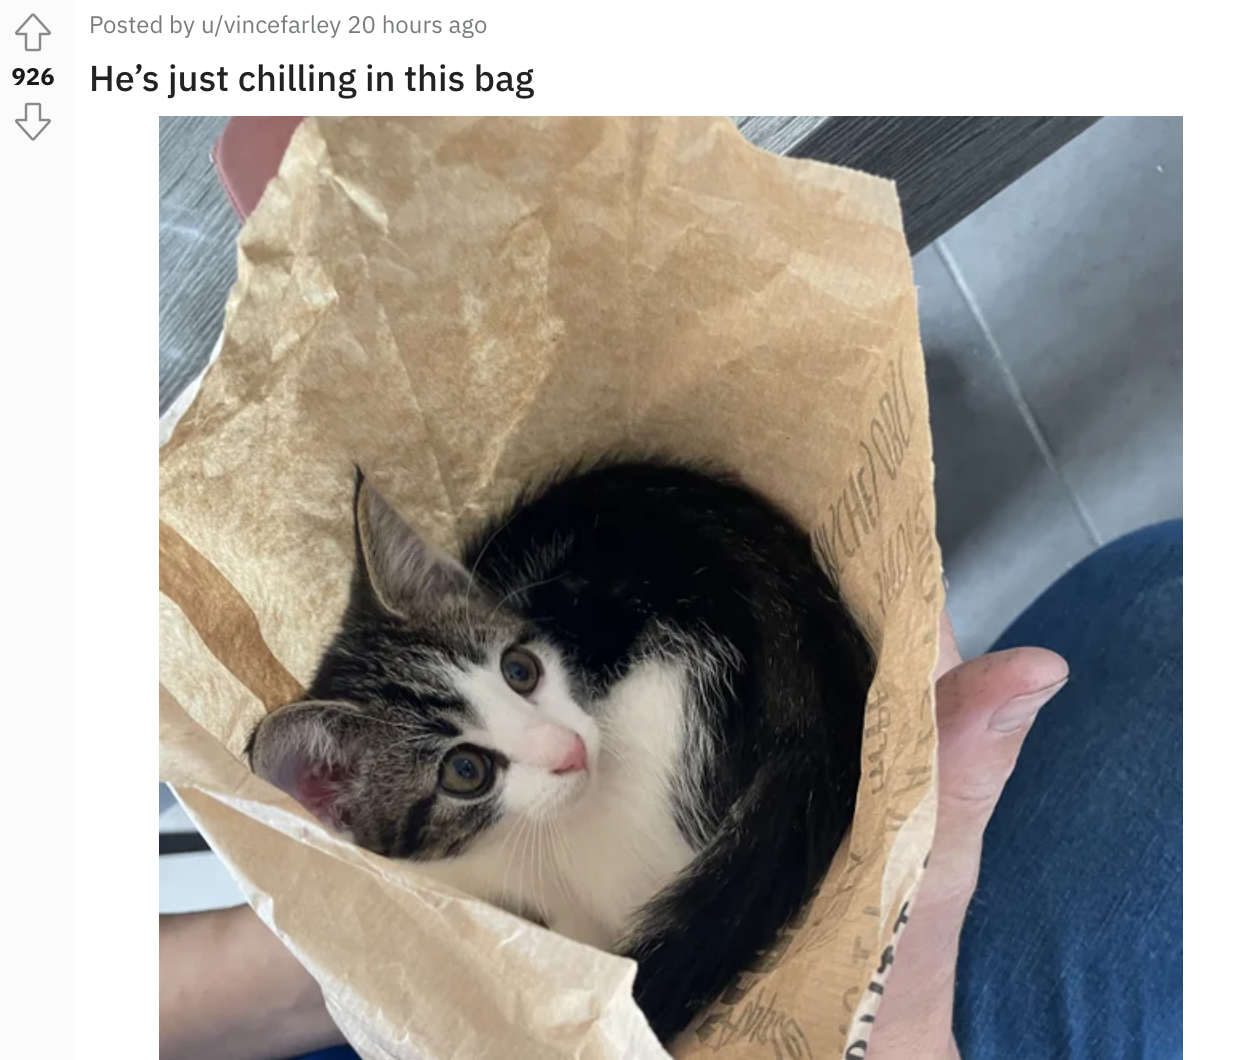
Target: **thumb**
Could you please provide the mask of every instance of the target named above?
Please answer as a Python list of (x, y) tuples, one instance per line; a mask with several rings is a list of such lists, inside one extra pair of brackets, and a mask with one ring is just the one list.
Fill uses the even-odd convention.
[(1037, 648), (1021, 648), (985, 655), (954, 667), (939, 680), (935, 689), (938, 730), (938, 834), (935, 840), (935, 855), (944, 843), (956, 844), (963, 836), (978, 842), (1013, 767), (1034, 717), (1068, 680), (1067, 662), (1053, 652)]
[(1031, 648), (996, 653), (960, 663), (947, 626), (935, 692), (938, 733), (938, 805), (936, 831), (927, 866), (900, 945), (900, 956), (879, 1010), (870, 1055), (883, 1057), (958, 1057), (950, 1028), (959, 937), (979, 872), (982, 835), (1036, 713), (1061, 688), (1068, 675), (1067, 663), (1053, 652)]

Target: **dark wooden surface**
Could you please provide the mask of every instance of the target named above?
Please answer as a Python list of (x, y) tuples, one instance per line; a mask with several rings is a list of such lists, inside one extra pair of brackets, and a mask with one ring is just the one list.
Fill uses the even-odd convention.
[(159, 222), (159, 408), (162, 415), (190, 382), (203, 370), (222, 330), (225, 302), (236, 275), (235, 243), (240, 223), (217, 178), (209, 153), (227, 117), (160, 117), (159, 146), (160, 209)]
[(1096, 121), (1097, 117), (869, 117), (829, 116), (789, 149), (788, 154), (842, 165), (889, 178), (897, 183), (910, 250), (915, 254)]
[(198, 832), (161, 832), (159, 843), (159, 856), (163, 857), (183, 854), (204, 852), (211, 849), (208, 844)]

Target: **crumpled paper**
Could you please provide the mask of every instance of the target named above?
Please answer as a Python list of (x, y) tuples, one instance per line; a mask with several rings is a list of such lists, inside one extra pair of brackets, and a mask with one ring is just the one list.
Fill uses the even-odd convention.
[(239, 279), (229, 299), (220, 356), (160, 455), (161, 772), (237, 879), (252, 905), (322, 985), (332, 1016), (365, 1058), (641, 1058), (665, 1056), (631, 997), (633, 963), (568, 940), (423, 879), (418, 866), (384, 860), (329, 833), (289, 798), (250, 773), (240, 753), (260, 716), (299, 695), (341, 614), (352, 568), (351, 469), (358, 461), (402, 514), (447, 545), (531, 478), (572, 457), (623, 447), (708, 458), (732, 468), (811, 528), (814, 550), (837, 579), (880, 654), (868, 705), (858, 815), (817, 899), (768, 954), (690, 1026), (673, 1050), (681, 1058), (862, 1057), (899, 931), (931, 841), (936, 805), (932, 682), (943, 588), (934, 531), (931, 448), (915, 294), (895, 190), (887, 181), (813, 162), (774, 157), (748, 145), (727, 119), (306, 119), (239, 241)]

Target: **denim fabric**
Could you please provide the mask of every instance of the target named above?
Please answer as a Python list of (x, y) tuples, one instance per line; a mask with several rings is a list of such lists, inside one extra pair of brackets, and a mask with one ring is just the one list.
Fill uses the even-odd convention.
[[(1071, 681), (1039, 715), (985, 836), (982, 877), (961, 939), (954, 1029), (964, 1060), (1176, 1060), (1181, 1056), (1182, 922), (1182, 523), (1153, 526), (1111, 543), (1066, 574), (1011, 626), (994, 648), (1039, 645), (1061, 653), (1070, 663)], [(356, 1060), (347, 1047), (317, 1053), (303, 1060)]]
[(1147, 528), (1107, 545), (1066, 574), (1012, 625), (995, 648), (1036, 645), (1056, 650), (1070, 662), (1071, 680), (1038, 717), (985, 836), (981, 881), (961, 938), (956, 995), (955, 1035), (965, 1060), (1174, 1060), (1181, 1056), (1182, 917), (1182, 523), (1178, 521)]

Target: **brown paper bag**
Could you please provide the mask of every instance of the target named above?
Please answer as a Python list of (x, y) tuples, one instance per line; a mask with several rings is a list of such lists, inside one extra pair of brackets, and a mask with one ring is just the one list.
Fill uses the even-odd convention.
[(942, 589), (935, 539), (931, 452), (914, 286), (894, 187), (874, 177), (757, 151), (724, 119), (308, 119), (239, 241), (239, 279), (229, 301), (220, 358), (160, 456), (161, 770), (266, 921), (323, 986), (331, 1013), (366, 1058), (657, 1057), (664, 1055), (630, 996), (634, 966), (423, 880), (417, 867), (371, 855), (327, 832), (288, 797), (250, 774), (240, 752), (260, 716), (299, 695), (342, 611), (351, 572), (351, 464), (359, 461), (404, 515), (448, 543), (531, 477), (566, 459), (622, 445), (714, 459), (733, 468), (811, 528), (818, 556), (833, 568), (881, 655), (866, 718), (863, 777), (853, 829), (815, 902), (769, 954), (687, 1030), (675, 1051), (679, 1057), (861, 1057), (896, 935), (931, 841), (935, 810), (932, 687)]

